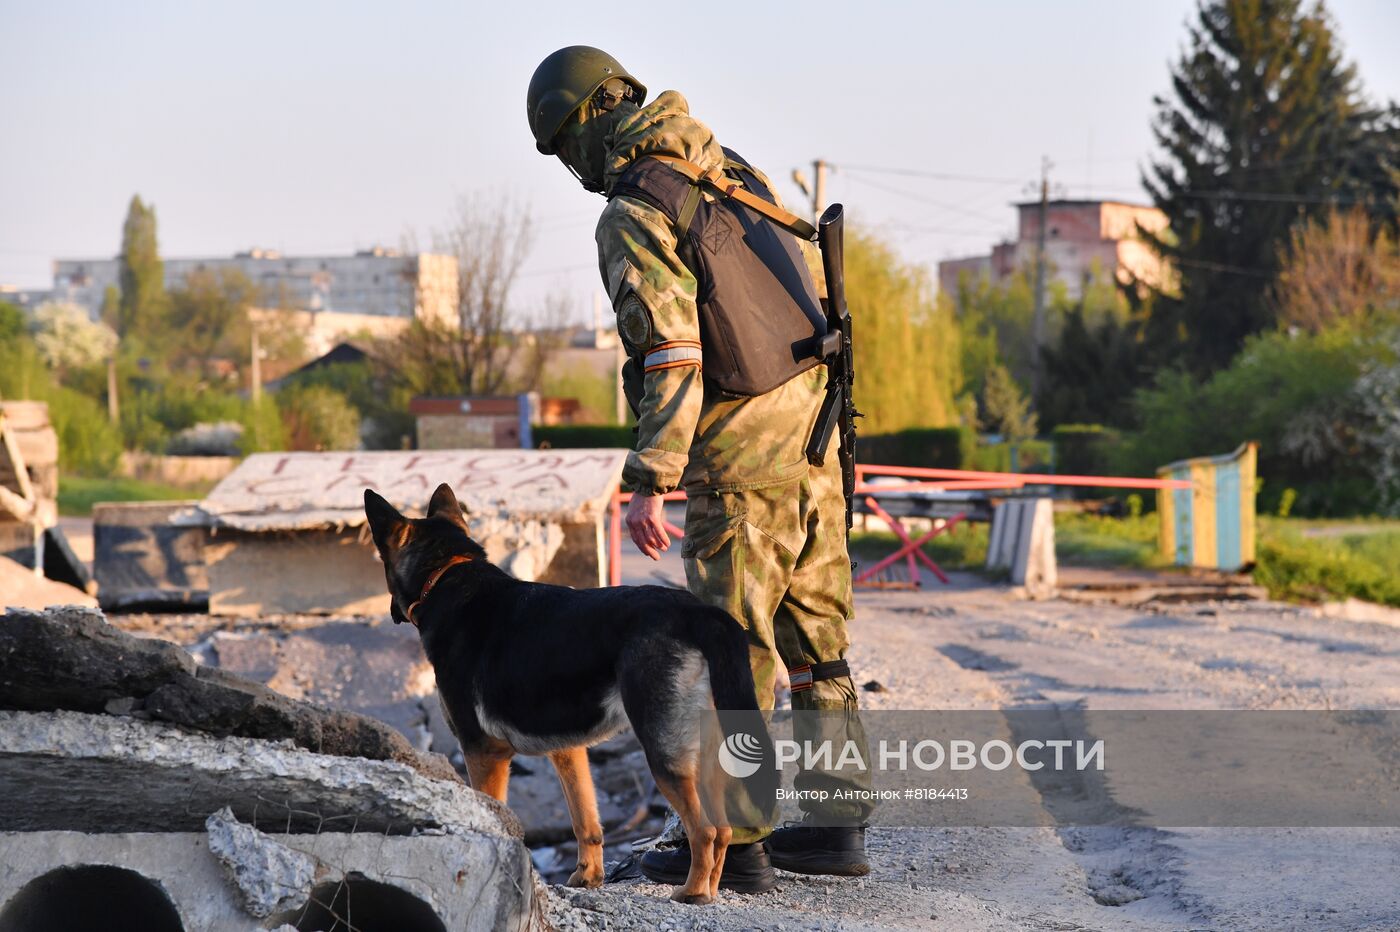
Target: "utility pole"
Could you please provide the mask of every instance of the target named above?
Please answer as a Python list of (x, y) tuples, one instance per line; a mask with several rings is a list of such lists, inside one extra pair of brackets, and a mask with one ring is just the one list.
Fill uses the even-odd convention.
[(791, 178), (804, 194), (810, 198), (813, 222), (817, 221), (825, 207), (825, 190), (828, 171), (833, 167), (823, 159), (814, 159), (812, 164), (814, 172), (814, 182), (809, 185), (807, 178), (800, 169), (794, 169)]
[(1047, 220), (1048, 214), (1049, 174), (1052, 164), (1047, 156), (1042, 156), (1035, 264), (1034, 300), (1033, 326), (1031, 351), (1032, 387), (1031, 395), (1033, 400), (1039, 396), (1041, 377), (1041, 349), (1044, 332)]
[(118, 392), (117, 363), (115, 349), (113, 355), (109, 358), (107, 368), (107, 396), (109, 418), (111, 423), (115, 425), (120, 424)]
[(255, 323), (250, 329), (250, 349), (251, 353), (250, 372), (250, 397), (253, 404), (257, 405), (261, 398), (261, 372), (260, 359), (261, 351), (258, 332)]

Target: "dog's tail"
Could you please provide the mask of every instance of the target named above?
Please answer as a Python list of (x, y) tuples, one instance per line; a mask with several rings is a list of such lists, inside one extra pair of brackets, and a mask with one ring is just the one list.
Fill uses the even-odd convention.
[[(771, 825), (776, 817), (781, 774), (776, 763), (776, 753), (766, 720), (758, 705), (751, 667), (748, 635), (737, 621), (721, 608), (711, 608), (698, 616), (693, 635), (707, 663), (711, 689), (720, 727), (716, 756), (727, 776), (740, 779), (741, 786), (726, 794), (732, 825)], [(751, 773), (747, 764), (758, 764)]]
[(728, 612), (716, 607), (707, 607), (703, 613), (697, 613), (697, 621), (692, 634), (707, 663), (711, 688), (717, 710), (738, 712), (759, 711), (749, 657), (748, 636), (744, 629)]

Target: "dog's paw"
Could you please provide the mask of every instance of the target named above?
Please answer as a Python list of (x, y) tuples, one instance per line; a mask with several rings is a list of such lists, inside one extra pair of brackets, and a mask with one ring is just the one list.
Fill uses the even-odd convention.
[(599, 887), (603, 884), (603, 873), (601, 869), (588, 869), (580, 867), (572, 873), (567, 882), (568, 887), (594, 888)]
[(670, 898), (677, 902), (695, 905), (707, 905), (713, 903), (715, 898), (707, 893), (705, 894), (692, 894), (686, 893), (684, 887), (677, 887)]

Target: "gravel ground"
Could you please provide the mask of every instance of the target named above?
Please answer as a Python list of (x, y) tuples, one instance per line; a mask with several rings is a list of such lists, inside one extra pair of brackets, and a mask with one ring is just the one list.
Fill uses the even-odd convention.
[[(668, 901), (669, 887), (633, 880), (586, 892), (552, 886), (551, 917), (563, 929), (1095, 929), (1400, 929), (1400, 829), (1062, 829), (1046, 828), (871, 828), (867, 837), (873, 874), (855, 880), (782, 874), (776, 892), (748, 898), (724, 892), (712, 907), (683, 906)], [(1043, 703), (1077, 703), (1088, 709), (1343, 709), (1400, 707), (1400, 628), (1326, 617), (1316, 610), (1269, 603), (1194, 603), (1138, 608), (1057, 600), (1029, 601), (970, 576), (956, 574), (947, 588), (926, 577), (924, 591), (861, 591), (849, 658), (858, 683), (877, 681), (884, 691), (860, 693), (869, 709), (996, 709)], [(360, 638), (395, 647), (403, 634), (379, 619), (358, 619), (350, 641), (323, 630), (327, 619), (282, 619), (233, 631), (204, 616), (126, 617), (124, 627), (189, 643), (260, 679), (323, 701), (369, 703), (391, 681), (408, 709), (417, 709), (418, 687), (411, 662), (389, 670), (365, 663)], [(657, 565), (632, 552), (625, 560), (626, 583), (684, 582), (676, 547)], [(551, 775), (544, 765), (516, 778), (518, 803), (541, 812), (554, 807)], [(258, 631), (278, 641), (264, 664), (262, 650), (238, 642)], [(632, 811), (637, 797), (618, 790), (616, 819)], [(295, 677), (313, 666), (337, 673), (301, 684)], [(550, 856), (572, 857), (566, 843)], [(600, 786), (610, 780), (598, 762)]]
[[(585, 892), (554, 887), (554, 919), (562, 928), (593, 929), (1032, 929), (1400, 929), (1400, 829), (1237, 829), (873, 828), (867, 833), (872, 875), (854, 880), (782, 874), (778, 890), (758, 897), (724, 893), (710, 908), (669, 903), (667, 887), (632, 880)], [(1330, 619), (1311, 609), (1271, 603), (1193, 603), (1141, 608), (1018, 599), (1012, 591), (956, 574), (950, 588), (927, 580), (924, 592), (860, 592), (850, 660), (858, 682), (879, 681), (885, 691), (861, 693), (864, 707), (874, 709), (996, 709), (1040, 702), (1077, 703), (1088, 709), (1334, 709), (1400, 707), (1400, 628)], [(679, 562), (672, 553), (659, 566), (635, 557), (628, 565), (630, 581), (654, 581), (654, 574), (682, 580)]]

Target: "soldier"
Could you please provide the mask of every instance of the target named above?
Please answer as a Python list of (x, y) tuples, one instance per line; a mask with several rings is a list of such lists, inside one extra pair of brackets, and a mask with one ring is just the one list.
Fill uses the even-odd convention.
[[(784, 214), (766, 177), (716, 140), (708, 127), (691, 117), (683, 95), (668, 90), (644, 106), (646, 88), (609, 55), (595, 48), (574, 45), (547, 56), (531, 78), (527, 102), (530, 126), (540, 153), (556, 155), (586, 189), (609, 198), (596, 229), (600, 268), (627, 355), (623, 388), (638, 419), (636, 448), (628, 455), (622, 477), (636, 490), (626, 513), (626, 526), (638, 548), (655, 560), (671, 543), (663, 524), (663, 494), (683, 486), (688, 497), (682, 553), (689, 587), (699, 598), (729, 611), (749, 632), (754, 680), (761, 708), (772, 709), (779, 660), (790, 670), (793, 709), (840, 712), (859, 735), (856, 694), (845, 662), (852, 597), (841, 475), (834, 452), (820, 469), (810, 465), (804, 451), (824, 395), (827, 370), (809, 349), (826, 326), (809, 266), (814, 247), (769, 221)], [(803, 823), (775, 830), (735, 827), (720, 886), (742, 892), (763, 892), (774, 885), (773, 866), (802, 873), (860, 875), (868, 873), (863, 828), (869, 802), (804, 803)], [(691, 857), (685, 845), (646, 853), (641, 871), (656, 882), (684, 881)], [(868, 789), (868, 775), (804, 772), (797, 777), (797, 789)], [(720, 192), (735, 185), (779, 210), (754, 211)]]

